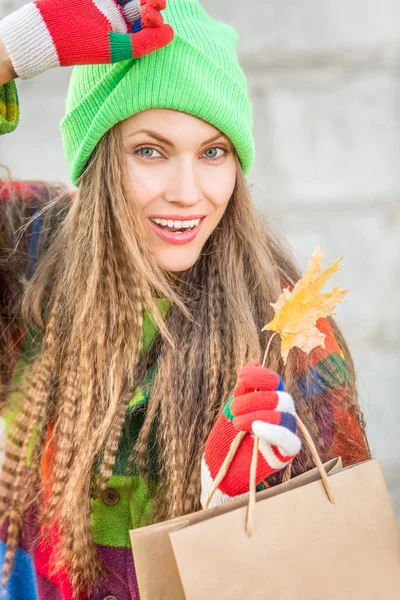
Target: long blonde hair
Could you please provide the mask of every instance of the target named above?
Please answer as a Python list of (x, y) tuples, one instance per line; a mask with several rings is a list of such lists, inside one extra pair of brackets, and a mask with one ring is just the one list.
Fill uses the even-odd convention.
[[(24, 515), (33, 501), (40, 506), (39, 519), (44, 528), (55, 521), (60, 532), (61, 562), (67, 568), (74, 590), (89, 591), (101, 572), (90, 528), (90, 499), (102, 491), (112, 473), (128, 403), (137, 384), (155, 360), (158, 364), (144, 423), (130, 461), (151, 484), (150, 464), (153, 425), (157, 422), (158, 485), (154, 501), (154, 520), (166, 519), (199, 509), (200, 464), (207, 436), (236, 383), (238, 369), (250, 359), (261, 358), (269, 336), (260, 329), (272, 318), (271, 302), (276, 302), (283, 282), (293, 284), (300, 275), (288, 251), (255, 209), (239, 164), (235, 190), (221, 222), (206, 243), (195, 265), (177, 279), (163, 272), (153, 260), (144, 229), (126, 185), (120, 130), (118, 124), (103, 137), (90, 159), (69, 210), (61, 211), (56, 234), (41, 258), (33, 278), (26, 283), (22, 299), (22, 318), (42, 336), (40, 350), (24, 380), (20, 412), (7, 444), (1, 482), (0, 513), (9, 519), (4, 577), (9, 576)], [(326, 452), (316, 424), (315, 412), (324, 408), (311, 405), (295, 384), (305, 359), (300, 352), (292, 352), (285, 369), (279, 354), (279, 340), (274, 338), (267, 365), (282, 374), (288, 390), (294, 395), (298, 411), (316, 440), (323, 457)], [(342, 403), (362, 422), (357, 402), (351, 358), (338, 329), (332, 322), (337, 340), (348, 359), (351, 381)], [(140, 358), (143, 309), (150, 312), (160, 331), (150, 349)], [(50, 479), (43, 490), (41, 461), (46, 441), (54, 446)], [(155, 297), (168, 298), (173, 304), (165, 320), (158, 313)], [(309, 469), (313, 463), (305, 450), (297, 459), (297, 471)]]

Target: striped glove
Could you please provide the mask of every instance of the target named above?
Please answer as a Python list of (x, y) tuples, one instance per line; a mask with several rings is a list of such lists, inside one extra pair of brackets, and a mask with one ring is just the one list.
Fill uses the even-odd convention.
[(21, 79), (28, 79), (52, 67), (92, 64), (106, 64), (143, 56), (167, 45), (172, 39), (174, 34), (170, 25), (164, 23), (160, 11), (166, 7), (166, 0), (77, 0), (35, 0), (0, 21), (0, 36), (10, 57), (14, 70)]
[(273, 473), (282, 469), (298, 454), (301, 448), (301, 442), (296, 434), (297, 428), (294, 403), (291, 395), (285, 392), (281, 377), (276, 373), (261, 366), (258, 361), (252, 361), (239, 371), (239, 377), (237, 385), (223, 412), (219, 417), (207, 440), (202, 462), (202, 480), (201, 503), (205, 506), (211, 487), (229, 451), (231, 444), (239, 431), (247, 432), (230, 466), (227, 474), (218, 487), (210, 504), (214, 506), (247, 494), (249, 489), (250, 468), (254, 442), (254, 434), (260, 438), (256, 478), (257, 485)]

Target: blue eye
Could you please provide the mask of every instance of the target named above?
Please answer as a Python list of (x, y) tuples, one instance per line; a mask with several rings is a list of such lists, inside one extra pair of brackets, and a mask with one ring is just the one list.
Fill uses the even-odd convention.
[[(224, 149), (219, 147), (215, 147), (207, 150), (203, 153), (207, 156), (206, 157), (212, 160), (215, 160), (227, 154), (227, 151)], [(222, 154), (218, 155), (218, 151), (222, 151)]]
[(156, 153), (160, 156), (161, 156), (159, 152), (153, 148), (151, 147), (142, 147), (137, 149), (134, 153), (144, 158), (158, 158), (158, 156), (154, 156), (154, 153)]

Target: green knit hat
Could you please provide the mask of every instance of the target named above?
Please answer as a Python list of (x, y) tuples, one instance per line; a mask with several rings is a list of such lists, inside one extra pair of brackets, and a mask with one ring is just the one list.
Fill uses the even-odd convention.
[(164, 21), (172, 25), (176, 36), (168, 46), (141, 58), (128, 60), (108, 65), (92, 65), (75, 67), (72, 73), (67, 100), (66, 114), (60, 125), (65, 153), (73, 183), (77, 183), (93, 150), (104, 134), (118, 122), (150, 108), (169, 108), (197, 116), (221, 130), (231, 141), (235, 147), (245, 175), (249, 172), (254, 160), (254, 143), (252, 135), (252, 109), (248, 96), (246, 79), (239, 64), (236, 49), (239, 36), (234, 29), (211, 18), (197, 0), (168, 0), (167, 9), (163, 11)]

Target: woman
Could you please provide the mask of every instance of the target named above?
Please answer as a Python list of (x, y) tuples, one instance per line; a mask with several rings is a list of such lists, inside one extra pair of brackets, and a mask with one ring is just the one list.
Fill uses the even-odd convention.
[[(65, 154), (78, 192), (71, 197), (50, 186), (8, 182), (3, 185), (4, 259), (18, 242), (14, 272), (2, 261), (8, 293), (3, 293), (3, 345), (11, 349), (3, 360), (10, 370), (18, 351), (17, 332), (29, 326), (12, 382), (6, 382), (6, 416), (9, 434), (1, 480), (2, 490), (4, 572), (10, 598), (139, 598), (129, 542), (129, 529), (199, 510), (238, 430), (248, 432), (213, 501), (224, 502), (247, 492), (255, 422), (261, 437), (257, 476), (258, 489), (281, 482), (282, 469), (291, 461), (294, 476), (314, 466), (296, 434), (295, 409), (307, 425), (324, 460), (340, 454), (347, 465), (369, 457), (355, 389), (353, 365), (346, 345), (334, 321), (321, 319), (317, 326), (326, 335), (325, 346), (307, 355), (293, 349), (284, 367), (277, 338), (272, 343), (266, 370), (258, 362), (269, 339), (260, 330), (272, 317), (272, 307), (283, 287), (293, 285), (300, 276), (287, 251), (256, 212), (245, 179), (254, 158), (251, 109), (246, 84), (236, 56), (237, 32), (209, 17), (196, 0), (170, 0), (162, 21), (162, 0), (133, 0), (116, 5), (112, 0), (38, 0), (0, 22), (2, 133), (12, 132), (18, 122), (17, 99), (12, 77), (31, 77), (50, 67), (76, 65), (70, 83), (66, 115), (61, 125)], [(10, 297), (21, 288), (21, 317)], [(32, 217), (20, 237), (21, 217)], [(14, 328), (9, 326), (14, 307)]]

